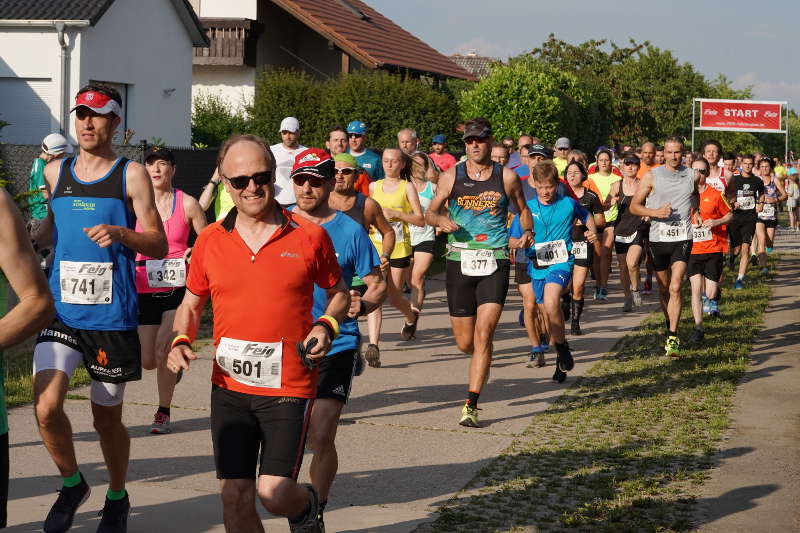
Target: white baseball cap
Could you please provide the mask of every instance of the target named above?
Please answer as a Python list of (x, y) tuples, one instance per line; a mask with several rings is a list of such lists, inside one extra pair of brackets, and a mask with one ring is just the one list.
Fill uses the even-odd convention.
[(281, 122), (279, 130), (279, 133), (283, 131), (296, 132), (300, 129), (300, 124), (297, 118), (293, 117), (285, 117)]
[(58, 133), (52, 133), (45, 137), (45, 138), (42, 142), (42, 150), (48, 154), (56, 156), (63, 154), (63, 153), (72, 154), (74, 150), (72, 146), (64, 136)]

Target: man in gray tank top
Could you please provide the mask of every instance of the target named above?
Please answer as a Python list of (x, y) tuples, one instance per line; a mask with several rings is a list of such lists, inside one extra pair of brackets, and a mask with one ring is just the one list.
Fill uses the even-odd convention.
[(694, 170), (681, 164), (684, 148), (682, 139), (673, 136), (666, 139), (664, 146), (665, 165), (652, 169), (642, 177), (638, 190), (632, 201), (629, 209), (632, 214), (650, 218), (649, 250), (658, 282), (660, 302), (666, 319), (667, 330), (666, 334), (665, 353), (669, 356), (679, 356), (678, 324), (682, 306), (681, 287), (692, 248), (692, 217), (698, 201), (697, 184), (700, 176)]

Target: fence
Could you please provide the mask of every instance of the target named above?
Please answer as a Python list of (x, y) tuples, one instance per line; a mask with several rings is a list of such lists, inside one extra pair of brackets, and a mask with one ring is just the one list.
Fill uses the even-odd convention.
[[(173, 179), (174, 186), (199, 199), (203, 187), (213, 175), (218, 149), (198, 149), (182, 147), (169, 147), (176, 159), (176, 173)], [(27, 191), (31, 167), (34, 160), (41, 152), (41, 147), (37, 145), (26, 145), (0, 144), (0, 176), (10, 182), (6, 189), (13, 195)], [(150, 146), (145, 142), (134, 145), (119, 145), (114, 147), (115, 153), (141, 163)]]

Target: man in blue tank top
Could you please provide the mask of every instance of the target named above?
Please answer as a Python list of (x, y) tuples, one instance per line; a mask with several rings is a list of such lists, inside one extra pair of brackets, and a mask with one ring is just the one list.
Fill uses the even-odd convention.
[[(115, 89), (102, 85), (88, 85), (78, 92), (75, 105), (75, 133), (80, 146), (80, 155), (51, 163), (45, 169), (45, 182), (51, 197), (48, 216), (36, 239), (45, 242), (51, 238), (54, 246), (54, 260), (49, 279), (56, 306), (56, 320), (39, 334), (33, 360), (35, 414), (44, 443), (64, 480), (58, 498), (44, 522), (44, 532), (61, 532), (70, 529), (77, 508), (89, 497), (90, 487), (78, 468), (69, 419), (62, 408), (71, 376), (78, 364), (83, 364), (92, 379), (90, 396), (93, 417), (108, 471), (109, 486), (98, 532), (126, 532), (130, 504), (125, 486), (130, 447), (129, 435), (121, 419), (125, 382), (141, 379), (141, 357), (137, 332), (137, 300), (134, 257), (136, 252), (155, 258), (163, 258), (169, 250), (148, 174), (142, 165), (117, 156), (112, 150), (112, 138), (121, 121), (121, 98)], [(143, 230), (140, 234), (134, 231), (134, 223), (138, 218)]]
[[(322, 517), (338, 467), (338, 456), (335, 445), (336, 430), (342, 410), (348, 399), (362, 341), (356, 317), (366, 315), (381, 305), (385, 297), (387, 286), (380, 272), (381, 261), (364, 227), (347, 215), (330, 207), (328, 199), (336, 183), (334, 176), (334, 163), (325, 152), (313, 148), (297, 155), (298, 161), (308, 152), (316, 152), (322, 162), (314, 167), (299, 167), (291, 174), (297, 204), (292, 211), (321, 226), (331, 238), (342, 273), (342, 279), (350, 290), (352, 280), (357, 275), (366, 287), (365, 293), (351, 289), (351, 303), (348, 316), (340, 325), (340, 332), (320, 365), (316, 399), (313, 406), (308, 435), (308, 446), (314, 453), (310, 468), (310, 477), (319, 497), (319, 516), (322, 523)], [(324, 314), (328, 299), (327, 291), (315, 285), (312, 311), (314, 321)]]
[[(524, 198), (519, 179), (515, 172), (491, 161), (492, 130), (486, 118), (475, 118), (466, 123), (463, 137), (466, 145), (467, 159), (440, 175), (436, 193), (426, 214), (426, 220), (429, 225), (438, 227), (448, 235), (448, 250), (446, 272), (446, 287), (450, 317), (456, 344), (461, 351), (472, 356), (469, 371), (468, 399), (463, 408), (459, 424), (470, 427), (478, 427), (477, 404), (480, 393), (488, 378), (492, 355), (493, 336), (503, 308), (508, 290), (510, 266), (507, 228), (508, 206), (512, 203), (517, 207), (523, 231), (519, 246), (526, 248), (532, 244), (532, 217)], [(447, 214), (441, 213), (447, 201)]]

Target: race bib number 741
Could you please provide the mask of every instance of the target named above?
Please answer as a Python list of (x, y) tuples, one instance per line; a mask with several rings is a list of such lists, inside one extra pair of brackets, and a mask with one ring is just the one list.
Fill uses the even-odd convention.
[(113, 277), (113, 262), (90, 262), (60, 261), (59, 266), (61, 301), (65, 303), (86, 305), (103, 304), (108, 304), (112, 303)]

